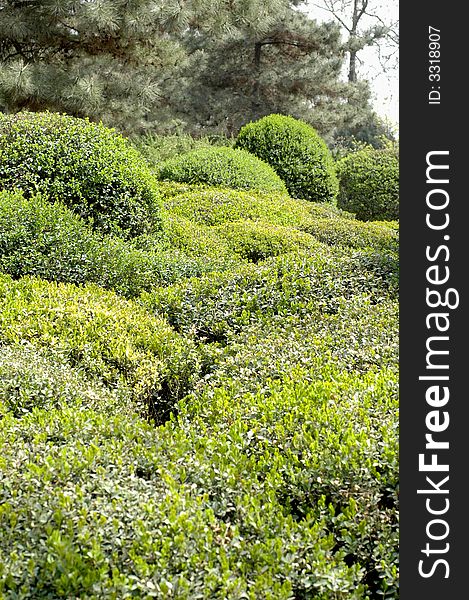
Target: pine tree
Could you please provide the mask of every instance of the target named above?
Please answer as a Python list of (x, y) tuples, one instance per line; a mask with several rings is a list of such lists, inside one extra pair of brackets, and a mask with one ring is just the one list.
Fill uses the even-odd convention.
[(234, 133), (247, 122), (275, 111), (308, 120), (322, 133), (329, 134), (338, 127), (354, 125), (367, 108), (367, 85), (340, 82), (340, 73), (344, 58), (338, 26), (331, 24), (319, 25), (295, 9), (302, 0), (0, 0), (0, 110), (52, 110), (102, 121), (128, 133), (149, 129), (163, 133), (178, 123), (188, 132)]
[(304, 119), (314, 125), (322, 134), (330, 137), (337, 127), (354, 126), (368, 109), (369, 92), (367, 85), (362, 83), (351, 84), (340, 80), (345, 53), (341, 43), (339, 27), (332, 23), (320, 25), (294, 9), (289, 2), (285, 2), (270, 25), (262, 29), (246, 26), (235, 33), (214, 38), (200, 33), (187, 32), (183, 40), (190, 58), (171, 94), (181, 99), (175, 106), (179, 119), (195, 131), (220, 131), (224, 133), (236, 133), (243, 124), (271, 113), (281, 113)]
[(131, 123), (139, 122), (158, 97), (162, 82), (185, 55), (178, 42), (161, 32), (162, 2), (143, 0), (0, 0), (0, 105), (5, 110), (15, 111), (24, 108), (31, 110), (48, 109), (96, 119), (101, 118), (110, 123), (124, 128)]

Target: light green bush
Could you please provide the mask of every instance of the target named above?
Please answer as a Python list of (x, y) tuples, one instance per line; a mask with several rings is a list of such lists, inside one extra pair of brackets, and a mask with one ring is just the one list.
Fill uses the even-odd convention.
[(395, 151), (391, 147), (380, 150), (369, 147), (346, 156), (337, 163), (337, 168), (340, 180), (340, 191), (338, 199), (338, 207), (356, 214), (356, 218), (364, 221), (383, 220), (397, 220), (399, 215), (399, 160)]
[(28, 277), (15, 281), (5, 275), (0, 275), (0, 302), (3, 308), (0, 314), (0, 343), (7, 344), (29, 343), (38, 348), (53, 349), (71, 366), (83, 370), (89, 377), (96, 377), (111, 387), (123, 382), (132, 387), (135, 401), (143, 405), (147, 413), (158, 421), (165, 420), (177, 400), (189, 389), (193, 376), (197, 374), (198, 362), (193, 346), (189, 341), (176, 334), (163, 319), (151, 315), (142, 307), (95, 286), (76, 287), (72, 285), (50, 283)]
[(386, 297), (395, 297), (396, 287), (386, 278), (377, 277), (374, 261), (366, 262), (370, 255), (349, 249), (335, 250), (322, 245), (321, 249), (299, 251), (268, 259), (260, 265), (244, 265), (230, 272), (214, 273), (142, 294), (142, 300), (150, 309), (163, 316), (179, 331), (189, 332), (206, 341), (226, 343), (227, 336), (237, 332), (250, 324), (264, 322), (274, 318), (283, 318), (293, 315), (303, 316), (319, 310), (321, 314), (335, 314), (342, 303), (358, 294), (365, 295), (372, 301), (377, 302)]
[(195, 150), (169, 160), (162, 164), (158, 172), (160, 180), (168, 180), (182, 183), (195, 184), (199, 183), (244, 190), (265, 190), (273, 192), (286, 192), (285, 186), (279, 177), (269, 165), (255, 156), (243, 150), (225, 147)]
[(361, 374), (386, 368), (398, 372), (398, 304), (396, 300), (384, 299), (378, 303), (371, 302), (367, 294), (357, 294), (341, 302), (334, 314), (324, 314), (314, 309), (307, 315), (297, 315), (254, 322), (226, 335), (226, 344), (221, 350), (219, 346), (207, 346), (206, 351), (211, 364), (210, 372), (203, 381), (202, 388), (228, 387), (237, 393), (254, 392), (267, 388), (269, 382), (290, 377), (294, 380), (308, 382), (332, 379), (336, 371)]
[(12, 115), (0, 114), (0, 188), (10, 190), (21, 189), (27, 197), (43, 192), (51, 201), (61, 201), (83, 218), (90, 219), (94, 227), (107, 233), (115, 232), (131, 236), (159, 226), (159, 198), (156, 181), (140, 154), (121, 136), (113, 130), (89, 121), (55, 113), (39, 113), (22, 112)]
[(399, 223), (389, 221), (365, 223), (354, 219), (351, 215), (328, 204), (315, 204), (302, 200), (292, 199), (280, 194), (273, 195), (260, 192), (247, 192), (217, 189), (190, 189), (166, 198), (165, 205), (170, 215), (187, 219), (201, 225), (218, 226), (243, 220), (257, 222), (263, 225), (268, 224), (296, 229), (310, 234), (320, 241), (332, 246), (348, 246), (354, 248), (373, 248), (379, 251), (397, 252)]
[(229, 246), (236, 253), (252, 262), (258, 262), (271, 256), (275, 256), (298, 250), (315, 248), (319, 245), (311, 235), (290, 227), (246, 220), (241, 220), (222, 224), (212, 228)]
[(106, 417), (87, 410), (39, 411), (18, 421), (6, 415), (0, 431), (0, 462), (4, 473), (0, 519), (0, 593), (7, 596), (112, 598), (129, 596), (163, 598), (176, 592), (181, 599), (241, 596), (279, 600), (301, 597), (322, 600), (363, 600), (386, 592), (388, 598), (397, 598), (397, 480), (396, 379), (387, 372), (359, 377), (336, 373), (335, 381), (319, 381), (309, 384), (286, 381), (271, 387), (268, 394), (248, 394), (236, 399), (225, 388), (180, 407), (181, 418), (155, 430), (136, 418)]
[(338, 185), (334, 163), (332, 156), (325, 143), (313, 127), (292, 117), (274, 114), (262, 118), (258, 121), (250, 123), (241, 128), (236, 140), (235, 147), (245, 149), (270, 164), (286, 185), (290, 195), (296, 198), (301, 198), (315, 202), (331, 202), (335, 200), (338, 190)]
[(374, 248), (380, 251), (385, 251), (398, 252), (399, 232), (398, 228), (394, 227), (390, 227), (384, 222), (365, 222), (347, 219), (335, 218), (316, 218), (302, 228), (322, 242), (332, 246), (346, 246), (354, 248)]
[(228, 222), (242, 220), (263, 221), (271, 224), (298, 227), (305, 223), (309, 223), (311, 219), (311, 214), (308, 207), (309, 203), (292, 199), (285, 195), (250, 191), (248, 192), (223, 189), (198, 189), (187, 191), (167, 198), (164, 204), (170, 213), (185, 217), (197, 223), (208, 225), (218, 225)]
[(87, 379), (80, 370), (72, 367), (52, 348), (46, 351), (24, 344), (9, 346), (0, 345), (0, 416), (9, 412), (16, 417), (21, 417), (34, 410), (73, 409), (91, 408), (96, 411), (108, 414), (122, 414), (128, 416), (134, 408), (131, 399), (131, 391), (123, 384), (111, 390), (98, 381)]

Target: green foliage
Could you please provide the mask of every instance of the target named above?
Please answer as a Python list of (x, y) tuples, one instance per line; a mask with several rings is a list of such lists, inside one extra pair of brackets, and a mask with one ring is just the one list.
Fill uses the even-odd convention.
[[(205, 243), (197, 254), (191, 244), (164, 243), (161, 234), (151, 236), (151, 243), (143, 244), (143, 235), (131, 242), (97, 234), (81, 219), (59, 203), (51, 203), (39, 195), (26, 200), (20, 192), (0, 192), (0, 272), (7, 273), (16, 279), (25, 275), (33, 275), (47, 280), (77, 284), (93, 282), (107, 289), (111, 289), (126, 297), (136, 297), (144, 290), (150, 290), (157, 285), (173, 283), (184, 277), (196, 276), (211, 270), (225, 268), (236, 261), (233, 253), (228, 257), (216, 252), (216, 241), (212, 242), (212, 256), (204, 255)], [(182, 236), (190, 237), (189, 231), (182, 228)]]
[[(127, 240), (100, 232), (60, 202), (43, 195), (0, 191), (0, 353), (0, 598), (88, 598), (92, 600), (123, 598), (293, 600), (395, 600), (399, 597), (398, 550), (399, 475), (398, 470), (398, 221), (362, 222), (331, 204), (291, 198), (285, 193), (221, 189), (188, 183), (160, 182), (165, 204), (156, 227)], [(43, 280), (73, 281), (80, 286)]]
[(235, 147), (247, 150), (270, 164), (285, 183), (291, 196), (317, 202), (332, 202), (337, 195), (338, 186), (333, 159), (325, 143), (313, 127), (306, 123), (287, 116), (273, 114), (263, 118), (256, 122), (252, 122), (244, 126), (240, 131), (236, 140)]
[(52, 201), (61, 201), (84, 219), (90, 219), (94, 227), (103, 231), (134, 235), (159, 226), (159, 206), (157, 184), (139, 153), (121, 136), (112, 130), (86, 120), (53, 113), (32, 113), (24, 112), (13, 115), (0, 115), (0, 187), (9, 190), (20, 189), (27, 197), (42, 192)]
[(230, 147), (233, 143), (232, 139), (222, 135), (202, 136), (197, 138), (185, 133), (161, 135), (154, 133), (146, 133), (132, 139), (133, 144), (138, 150), (147, 160), (152, 168), (156, 169), (165, 161), (195, 150), (211, 148), (215, 146), (219, 146)]
[(334, 218), (318, 218), (303, 227), (303, 229), (322, 242), (334, 246), (338, 246), (342, 245), (354, 248), (365, 248), (370, 247), (382, 251), (393, 252), (398, 253), (399, 230), (383, 222), (365, 222)]
[(106, 417), (87, 410), (38, 411), (18, 421), (6, 415), (0, 433), (0, 463), (4, 472), (0, 516), (0, 594), (40, 598), (55, 596), (99, 598), (131, 597), (165, 598), (172, 594), (187, 600), (198, 597), (289, 599), (293, 597), (323, 600), (360, 600), (387, 592), (385, 598), (397, 598), (396, 551), (397, 472), (396, 377), (385, 371), (379, 375), (358, 376), (337, 374), (334, 381), (317, 381), (309, 384), (287, 381), (269, 388), (269, 393), (247, 394), (237, 398), (223, 388), (181, 406), (181, 418), (155, 430), (136, 418)]
[(220, 342), (226, 342), (227, 336), (238, 332), (248, 325), (296, 314), (302, 316), (319, 310), (321, 314), (335, 314), (343, 301), (357, 294), (366, 295), (373, 303), (396, 293), (391, 272), (387, 278), (380, 278), (363, 257), (369, 255), (350, 250), (333, 250), (324, 245), (321, 250), (294, 252), (267, 260), (260, 265), (245, 265), (227, 273), (212, 273), (142, 295), (143, 302), (151, 309), (165, 317), (178, 331), (189, 332), (204, 340)]
[(89, 377), (96, 377), (110, 387), (123, 382), (132, 387), (135, 401), (144, 405), (144, 410), (159, 422), (168, 416), (177, 399), (187, 391), (192, 377), (197, 370), (197, 361), (191, 343), (177, 335), (166, 322), (159, 318), (151, 316), (144, 308), (94, 286), (79, 288), (72, 285), (49, 283), (28, 277), (15, 281), (5, 275), (0, 275), (0, 301), (3, 307), (0, 317), (0, 343), (9, 344), (29, 343), (38, 348), (51, 348), (73, 367), (83, 370)]
[(210, 371), (201, 385), (201, 389), (224, 387), (237, 394), (265, 390), (270, 382), (288, 377), (294, 380), (312, 383), (319, 380), (326, 381), (334, 377), (335, 370), (360, 374), (379, 371), (384, 366), (397, 372), (398, 358), (398, 304), (396, 300), (384, 299), (374, 304), (366, 294), (358, 293), (347, 300), (338, 300), (337, 310), (333, 313), (325, 313), (318, 309), (304, 315), (295, 314), (263, 320), (258, 319), (233, 331), (227, 330), (224, 347), (213, 345), (206, 348), (211, 361)]
[[(239, 395), (227, 386), (208, 391), (192, 401), (186, 409), (192, 424), (202, 421), (219, 443), (225, 431), (229, 431), (233, 444), (238, 439), (246, 454), (253, 462), (253, 470), (261, 481), (269, 481), (275, 489), (276, 499), (298, 523), (322, 522), (332, 534), (337, 555), (342, 555), (345, 563), (362, 567), (362, 583), (367, 582), (368, 592), (363, 597), (398, 598), (398, 444), (397, 397), (398, 379), (396, 369), (388, 370), (381, 364), (381, 371), (362, 374), (340, 372), (331, 364), (330, 359), (323, 360), (323, 367), (309, 383), (299, 380), (297, 371), (275, 383), (263, 382), (262, 388), (255, 393)], [(270, 478), (276, 473), (279, 477), (274, 484)], [(233, 501), (224, 503), (229, 512)]]
[(339, 127), (367, 121), (369, 93), (367, 85), (351, 85), (341, 80), (344, 52), (339, 27), (331, 22), (320, 24), (297, 9), (298, 0), (235, 0), (213, 4), (198, 0), (187, 2), (176, 0), (59, 0), (2, 0), (0, 28), (0, 110), (13, 113), (19, 110), (43, 111), (50, 110), (99, 120), (128, 134), (192, 132), (196, 137), (204, 133), (233, 135), (244, 123), (275, 111), (296, 115), (312, 123), (324, 134), (330, 134)]
[(260, 221), (278, 225), (296, 227), (300, 229), (311, 224), (313, 217), (341, 217), (345, 213), (328, 204), (318, 205), (306, 201), (289, 198), (286, 194), (269, 193), (257, 191), (235, 191), (223, 189), (197, 188), (191, 188), (168, 190), (165, 195), (165, 205), (168, 211), (200, 224), (217, 225), (233, 221), (242, 220)]
[(226, 147), (220, 147), (195, 150), (166, 161), (159, 169), (159, 179), (192, 184), (202, 183), (214, 186), (224, 186), (230, 188), (245, 190), (253, 189), (258, 190), (265, 190), (273, 192), (286, 192), (285, 186), (273, 169), (263, 161), (243, 150)]
[(350, 154), (338, 161), (337, 166), (340, 182), (340, 191), (338, 199), (338, 206), (355, 214), (357, 218), (364, 221), (375, 220), (397, 220), (399, 213), (399, 159), (393, 147), (377, 150), (369, 147)]
[(241, 220), (218, 225), (213, 229), (236, 253), (252, 262), (257, 262), (271, 256), (275, 256), (296, 250), (308, 249), (314, 248), (318, 245), (315, 239), (310, 235), (290, 227), (246, 220)]
[(76, 410), (90, 408), (96, 411), (108, 414), (123, 414), (128, 416), (132, 410), (131, 391), (123, 385), (111, 390), (98, 381), (86, 378), (84, 373), (68, 364), (61, 355), (53, 350), (44, 351), (29, 345), (0, 346), (0, 412), (2, 416), (8, 412), (18, 418), (36, 409), (47, 410), (72, 408)]
[[(164, 241), (172, 251), (180, 251), (203, 262), (207, 265), (212, 265), (212, 271), (217, 266), (219, 270), (225, 270), (229, 268), (233, 268), (239, 264), (240, 259), (225, 240), (218, 234), (216, 230), (201, 223), (196, 223), (182, 216), (168, 212), (164, 214), (164, 234), (159, 239)], [(147, 242), (151, 244), (152, 236), (148, 236), (144, 239), (136, 240), (140, 247), (146, 247)]]

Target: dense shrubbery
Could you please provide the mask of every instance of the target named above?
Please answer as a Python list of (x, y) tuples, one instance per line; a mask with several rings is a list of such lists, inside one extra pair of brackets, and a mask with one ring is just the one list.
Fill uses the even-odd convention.
[(159, 205), (157, 183), (140, 155), (122, 136), (100, 124), (53, 113), (31, 113), (25, 112), (12, 115), (0, 115), (0, 188), (11, 190), (20, 189), (28, 196), (41, 192), (53, 201), (61, 201), (85, 219), (91, 219), (94, 227), (106, 232), (124, 232), (131, 235), (143, 232), (158, 225), (159, 217)]
[(0, 445), (5, 474), (0, 533), (0, 593), (23, 591), (28, 598), (84, 596), (99, 599), (131, 595), (160, 598), (175, 594), (182, 599), (241, 596), (288, 600), (293, 597), (336, 598), (362, 600), (367, 593), (397, 598), (396, 579), (397, 448), (395, 377), (385, 372), (363, 377), (335, 374), (334, 381), (319, 381), (309, 384), (288, 381), (270, 388), (269, 394), (244, 395), (235, 399), (226, 388), (190, 401), (179, 420), (155, 431), (134, 418), (104, 417), (90, 411), (43, 411), (23, 418), (21, 424), (8, 416), (3, 420)]
[(334, 200), (338, 191), (338, 186), (333, 159), (325, 143), (313, 127), (294, 118), (281, 115), (269, 115), (256, 122), (245, 125), (240, 131), (236, 140), (235, 147), (245, 149), (270, 164), (285, 183), (291, 196), (317, 202), (329, 202)]
[(135, 411), (130, 388), (122, 384), (111, 390), (98, 380), (88, 379), (80, 369), (72, 367), (53, 347), (41, 350), (31, 345), (0, 345), (0, 416), (9, 412), (16, 417), (21, 417), (35, 410), (70, 409), (78, 410), (84, 408), (108, 414), (115, 413), (129, 415)]
[(397, 371), (398, 351), (398, 302), (384, 298), (380, 303), (373, 303), (367, 294), (358, 294), (353, 297), (338, 303), (337, 312), (325, 315), (321, 309), (311, 311), (306, 315), (293, 314), (287, 317), (277, 317), (262, 321), (258, 319), (249, 324), (227, 329), (225, 347), (208, 346), (207, 351), (213, 362), (210, 372), (204, 380), (202, 386), (220, 387), (227, 386), (237, 393), (254, 392), (264, 389), (269, 381), (290, 377), (294, 380), (311, 382), (329, 379), (334, 370), (362, 373), (379, 370), (384, 363)]
[(144, 405), (144, 409), (158, 421), (167, 417), (177, 399), (187, 391), (191, 378), (197, 370), (197, 362), (191, 342), (177, 335), (162, 319), (150, 315), (145, 309), (114, 294), (93, 286), (78, 288), (72, 285), (49, 283), (27, 277), (15, 282), (7, 275), (0, 275), (0, 302), (3, 307), (0, 317), (0, 343), (7, 344), (29, 343), (38, 348), (51, 348), (72, 366), (84, 371), (89, 377), (96, 377), (109, 386), (117, 385), (123, 381), (132, 387), (135, 400)]
[(181, 183), (198, 184), (198, 183), (244, 190), (265, 190), (275, 192), (286, 192), (285, 185), (269, 165), (255, 156), (243, 150), (226, 147), (213, 148), (196, 150), (176, 157), (165, 162), (160, 168), (158, 172), (160, 179), (173, 181)]
[[(34, 275), (48, 280), (78, 284), (94, 282), (107, 289), (111, 289), (126, 297), (133, 297), (158, 285), (172, 283), (185, 277), (197, 276), (208, 271), (227, 268), (237, 261), (227, 246), (226, 254), (216, 250), (217, 242), (213, 239), (211, 256), (207, 251), (207, 242), (197, 254), (195, 247), (196, 233), (181, 226), (181, 235), (185, 235), (187, 244), (176, 244), (170, 229), (164, 238), (161, 233), (149, 237), (139, 237), (131, 242), (97, 234), (81, 219), (59, 203), (52, 203), (38, 196), (25, 200), (20, 192), (0, 192), (0, 271), (17, 278), (27, 275)], [(201, 239), (207, 241), (202, 232)], [(151, 238), (151, 243), (143, 242)]]
[(189, 332), (209, 341), (225, 341), (229, 332), (235, 332), (252, 323), (261, 323), (278, 316), (284, 318), (290, 315), (306, 315), (319, 310), (322, 315), (335, 314), (343, 302), (357, 294), (365, 294), (373, 302), (378, 302), (389, 294), (394, 295), (395, 291), (390, 281), (378, 277), (359, 253), (333, 251), (324, 245), (320, 253), (316, 250), (291, 253), (265, 261), (259, 266), (249, 264), (225, 273), (213, 273), (141, 295), (144, 303), (157, 313), (165, 317), (178, 331)]
[(221, 189), (192, 189), (168, 197), (165, 202), (165, 206), (171, 213), (183, 216), (197, 223), (202, 223), (206, 225), (218, 225), (223, 223), (245, 219), (256, 221), (262, 221), (278, 225), (293, 226), (309, 221), (310, 215), (307, 207), (301, 202), (292, 199), (282, 194), (270, 194), (251, 191), (247, 192)]
[(327, 244), (334, 246), (347, 246), (355, 248), (364, 248), (368, 247), (375, 248), (381, 251), (387, 251), (398, 252), (398, 232), (395, 228), (387, 226), (387, 224), (378, 222), (366, 222), (325, 218), (318, 218), (303, 227), (303, 229), (319, 240)]
[(257, 262), (271, 256), (275, 256), (292, 251), (313, 248), (318, 245), (315, 239), (310, 235), (293, 228), (265, 223), (246, 220), (228, 222), (212, 228), (236, 253), (252, 262)]
[(306, 600), (398, 600), (398, 221), (364, 223), (331, 204), (292, 199), (286, 193), (230, 190), (186, 183), (160, 182), (165, 205), (156, 224), (127, 240), (98, 231), (62, 203), (42, 194), (0, 191), (0, 583), (0, 598), (87, 598), (91, 600), (135, 598)]
[(340, 190), (338, 200), (338, 206), (355, 214), (357, 218), (364, 221), (371, 220), (394, 220), (399, 218), (399, 159), (394, 149), (388, 148), (377, 150), (370, 147), (350, 154), (338, 161), (337, 168), (340, 180)]

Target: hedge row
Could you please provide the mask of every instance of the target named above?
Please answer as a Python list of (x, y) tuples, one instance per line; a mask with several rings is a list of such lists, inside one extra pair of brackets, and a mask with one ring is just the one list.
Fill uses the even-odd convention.
[(219, 147), (195, 150), (171, 159), (162, 164), (158, 171), (158, 177), (162, 180), (166, 180), (191, 184), (204, 184), (244, 190), (252, 189), (257, 190), (264, 190), (274, 192), (286, 192), (285, 184), (269, 165), (252, 154), (241, 149)]
[(394, 271), (377, 276), (378, 267), (369, 254), (343, 250), (339, 251), (322, 246), (321, 252), (315, 251), (296, 252), (268, 259), (259, 266), (248, 264), (230, 272), (209, 274), (147, 293), (142, 293), (142, 300), (150, 309), (163, 316), (179, 331), (192, 333), (207, 341), (225, 341), (229, 332), (236, 332), (249, 324), (267, 321), (276, 316), (283, 318), (295, 314), (303, 316), (319, 310), (321, 314), (335, 314), (343, 302), (358, 294), (365, 295), (373, 302), (378, 302), (387, 297), (395, 298)]
[(36, 411), (20, 420), (4, 415), (0, 437), (0, 461), (3, 473), (0, 518), (0, 593), (7, 597), (36, 598), (64, 597), (109, 598), (264, 598), (272, 600), (299, 598), (362, 600), (366, 597), (396, 598), (398, 593), (397, 564), (397, 447), (395, 378), (387, 372), (358, 377), (336, 373), (335, 382), (319, 381), (309, 384), (286, 381), (270, 388), (269, 394), (248, 394), (236, 399), (225, 389), (181, 407), (181, 418), (156, 430), (134, 417), (107, 416), (88, 410)]
[[(151, 242), (144, 243), (145, 238), (140, 236), (131, 242), (115, 237), (103, 236), (94, 231), (81, 219), (59, 203), (53, 203), (39, 195), (27, 200), (18, 192), (0, 192), (0, 271), (17, 278), (27, 275), (32, 275), (53, 281), (81, 284), (93, 282), (107, 289), (111, 289), (128, 298), (137, 296), (144, 290), (150, 290), (155, 286), (173, 283), (186, 277), (197, 276), (208, 271), (227, 268), (239, 261), (228, 248), (224, 257), (213, 241), (211, 250), (206, 243), (202, 252), (196, 252), (190, 243), (172, 245), (161, 233), (150, 235)], [(198, 240), (196, 231), (183, 230), (187, 240)], [(198, 229), (195, 224), (191, 229)], [(170, 241), (174, 241), (174, 234)]]
[(0, 302), (3, 308), (0, 314), (0, 344), (30, 344), (39, 349), (51, 349), (72, 367), (83, 371), (89, 377), (94, 377), (111, 388), (123, 382), (132, 388), (134, 400), (142, 410), (158, 421), (164, 420), (179, 398), (183, 396), (190, 387), (192, 379), (197, 373), (199, 363), (194, 346), (186, 339), (176, 334), (164, 320), (152, 315), (142, 307), (96, 286), (89, 285), (81, 288), (68, 284), (55, 284), (28, 277), (15, 281), (6, 275), (0, 275)]

